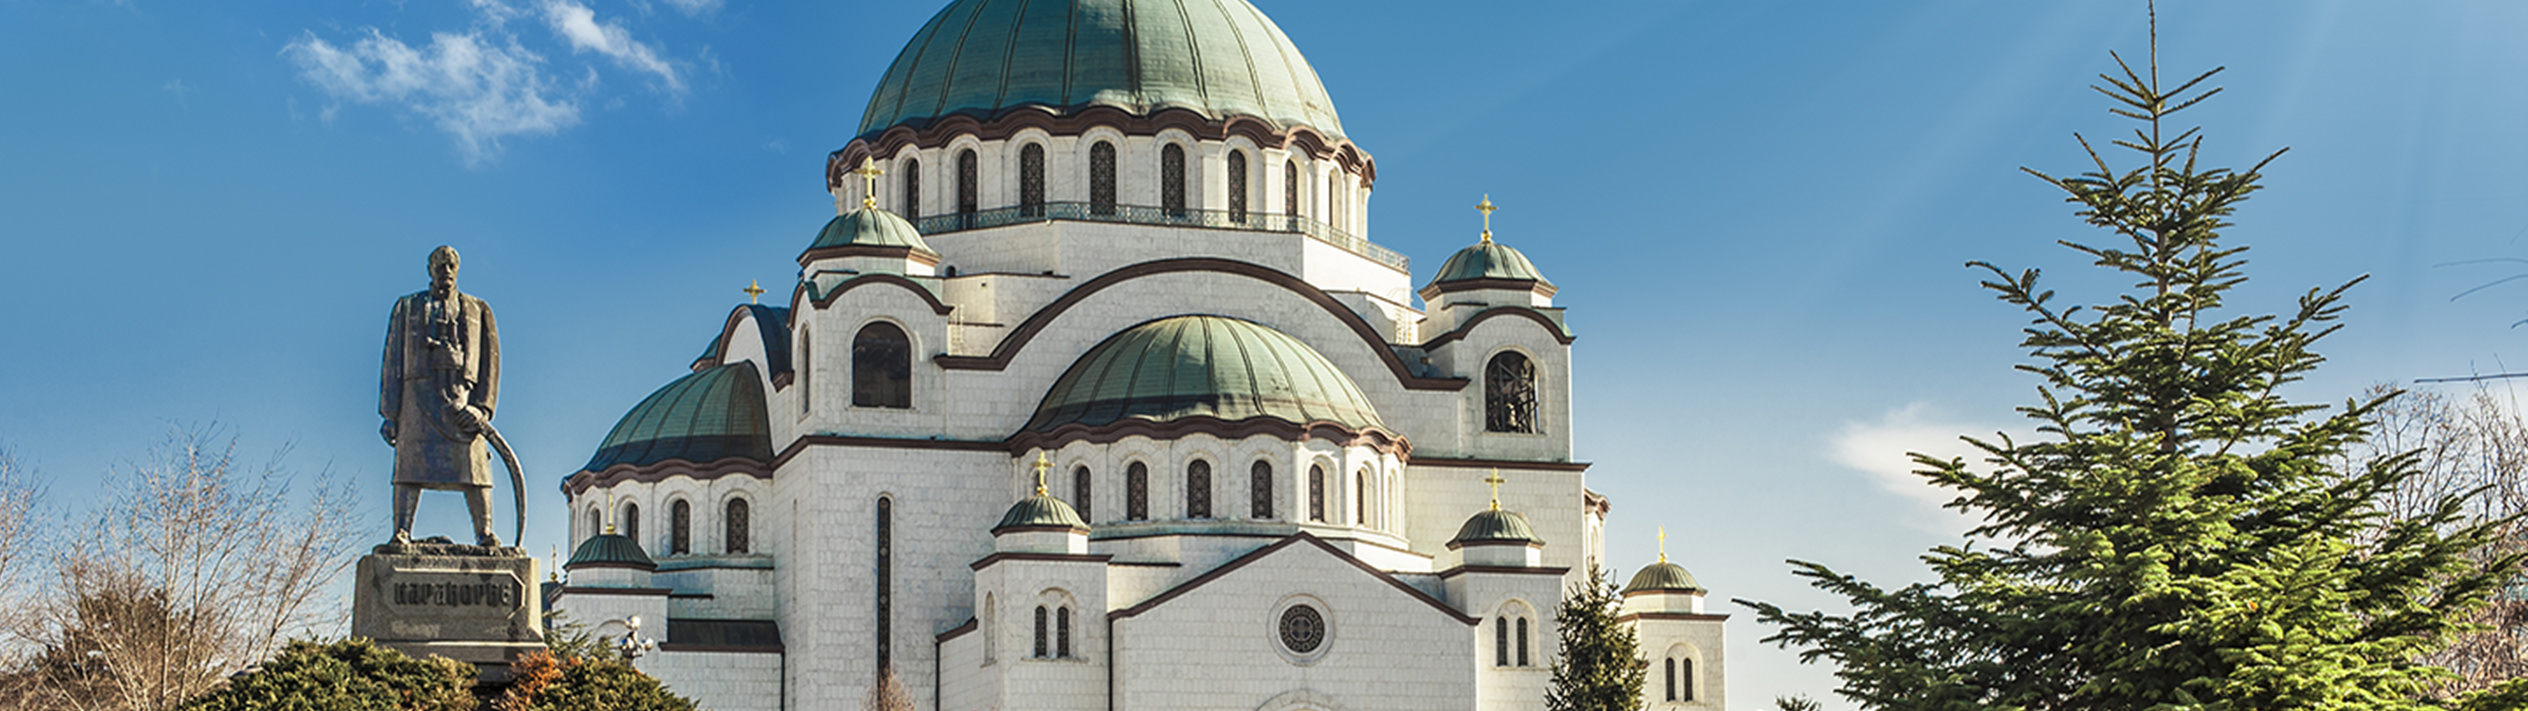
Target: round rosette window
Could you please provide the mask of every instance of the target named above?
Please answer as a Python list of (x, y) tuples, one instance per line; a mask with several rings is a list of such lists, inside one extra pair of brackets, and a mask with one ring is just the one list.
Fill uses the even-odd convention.
[(1322, 657), (1331, 644), (1333, 628), (1324, 602), (1308, 596), (1295, 596), (1283, 601), (1272, 616), (1272, 632), (1278, 642), (1277, 649), (1293, 663), (1310, 664)]

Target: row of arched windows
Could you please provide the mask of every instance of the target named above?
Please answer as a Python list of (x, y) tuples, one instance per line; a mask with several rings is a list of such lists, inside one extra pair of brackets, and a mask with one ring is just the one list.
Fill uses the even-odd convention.
[(1037, 605), (1034, 610), (1032, 657), (1040, 659), (1064, 659), (1073, 658), (1072, 639), (1072, 608), (1067, 605), (1050, 606), (1052, 613), (1049, 620), (1049, 605)]
[(1689, 702), (1695, 699), (1694, 664), (1692, 658), (1671, 657), (1662, 661), (1665, 680), (1665, 702)]
[[(1215, 508), (1216, 487), (1210, 461), (1197, 459), (1185, 465), (1183, 519), (1208, 519), (1229, 517)], [(1250, 465), (1246, 519), (1267, 520), (1277, 517), (1274, 500), (1277, 489), (1274, 467), (1270, 462), (1259, 460)], [(1126, 466), (1123, 521), (1150, 520), (1149, 469), (1144, 462), (1132, 462)], [(1372, 503), (1382, 492), (1367, 469), (1363, 469), (1355, 475), (1353, 525), (1384, 524), (1384, 520), (1373, 520), (1372, 511), (1379, 508)], [(1084, 465), (1073, 470), (1071, 504), (1084, 520), (1094, 521), (1095, 478), (1090, 468)], [(1322, 466), (1310, 465), (1308, 474), (1307, 511), (1309, 522), (1328, 522), (1326, 496), (1327, 476)]]
[[(1090, 146), (1088, 171), (1091, 215), (1109, 216), (1117, 213), (1117, 149), (1111, 141), (1099, 140)], [(1184, 218), (1189, 214), (1189, 182), (1186, 149), (1173, 141), (1162, 146), (1160, 157), (1160, 208), (1168, 218)], [(1022, 215), (1032, 217), (1044, 215), (1046, 202), (1046, 158), (1042, 143), (1024, 143), (1019, 152), (1018, 205)], [(972, 228), (981, 203), (979, 193), (982, 182), (977, 151), (969, 148), (960, 150), (953, 156), (956, 168), (954, 214), (959, 216), (958, 229)], [(1228, 220), (1242, 225), (1250, 219), (1248, 158), (1246, 150), (1231, 149), (1226, 156)], [(897, 212), (909, 220), (921, 219), (921, 168), (919, 159), (907, 158), (899, 167), (903, 200)], [(1287, 160), (1284, 167), (1283, 202), (1288, 216), (1300, 215), (1300, 173), (1296, 160)], [(1334, 200), (1337, 215), (1343, 200)]]
[[(746, 554), (751, 552), (752, 525), (750, 504), (744, 498), (731, 498), (724, 503), (721, 519), (723, 530), (721, 552), (727, 554)], [(668, 536), (664, 546), (667, 555), (690, 555), (694, 553), (691, 504), (683, 498), (677, 498), (669, 504)], [(638, 504), (627, 502), (622, 505), (618, 520), (618, 532), (641, 543), (642, 513)], [(604, 531), (603, 511), (593, 508), (587, 512), (590, 535)], [(644, 542), (644, 549), (652, 547)]]
[(1501, 667), (1533, 667), (1530, 649), (1531, 645), (1531, 620), (1523, 615), (1513, 617), (1507, 613), (1495, 618), (1495, 633), (1494, 664)]

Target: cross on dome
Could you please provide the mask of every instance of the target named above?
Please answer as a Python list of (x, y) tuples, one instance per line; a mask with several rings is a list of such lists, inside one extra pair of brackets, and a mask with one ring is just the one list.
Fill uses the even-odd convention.
[(1659, 526), (1657, 535), (1659, 556), (1659, 562), (1663, 564), (1667, 562), (1667, 557), (1665, 553), (1664, 543), (1665, 539), (1664, 526)]
[(850, 172), (863, 177), (865, 182), (864, 197), (864, 208), (876, 208), (874, 196), (877, 186), (877, 178), (885, 172), (876, 167), (872, 158), (865, 156), (861, 167)]
[(1490, 219), (1491, 213), (1498, 209), (1489, 199), (1488, 194), (1484, 194), (1482, 201), (1474, 207), (1483, 214), (1483, 229), (1481, 235), (1481, 242), (1488, 244), (1492, 241), (1492, 233), (1490, 229)]
[(1492, 498), (1490, 508), (1496, 511), (1500, 510), (1499, 499), (1499, 488), (1502, 483), (1506, 483), (1506, 479), (1500, 476), (1497, 467), (1483, 480), (1491, 485)]
[(1048, 492), (1045, 483), (1045, 473), (1051, 466), (1046, 454), (1040, 451), (1038, 459), (1033, 465), (1036, 481), (1035, 496), (1047, 496)]
[(750, 298), (750, 304), (759, 303), (759, 297), (767, 291), (759, 286), (759, 283), (755, 280), (750, 280), (750, 285), (740, 291), (748, 294)]

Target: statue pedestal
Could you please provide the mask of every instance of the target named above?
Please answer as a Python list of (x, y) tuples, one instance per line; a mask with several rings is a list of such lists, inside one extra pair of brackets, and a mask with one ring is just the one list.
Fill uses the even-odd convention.
[(357, 563), (351, 633), (414, 656), (437, 655), (476, 665), (484, 683), (506, 683), (510, 662), (526, 652), (545, 649), (537, 561), (518, 548), (429, 543), (381, 545)]

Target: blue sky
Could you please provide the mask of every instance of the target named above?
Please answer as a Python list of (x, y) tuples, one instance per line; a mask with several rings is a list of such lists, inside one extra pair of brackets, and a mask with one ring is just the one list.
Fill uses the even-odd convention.
[[(622, 411), (684, 370), (751, 279), (779, 285), (832, 208), (820, 182), (822, 154), (847, 142), (886, 63), (939, 4), (577, 0), (219, 3), (0, 0), (0, 444), (47, 477), (55, 506), (72, 507), (173, 428), (222, 421), (254, 455), (288, 444), (295, 469), (356, 480), (383, 535), (389, 450), (377, 441), (374, 390), (383, 319), (395, 296), (424, 287), (423, 255), (442, 242), (465, 251), (464, 286), (499, 310), (507, 354), (500, 424), (535, 474), (532, 550), (562, 542), (555, 479), (578, 468)], [(2020, 166), (2070, 173), (2085, 165), (2072, 133), (2101, 137), (2129, 130), (2088, 87), (2116, 50), (2138, 60), (2147, 46), (2140, 2), (1323, 2), (1257, 0), (1313, 61), (1353, 137), (1380, 162), (1369, 235), (1429, 268), (1475, 237), (1477, 197), (1499, 202), (1495, 231), (1557, 281), (1576, 333), (1577, 449), (1595, 489), (1613, 497), (1611, 557), (1628, 571), (1653, 558), (1653, 528), (1716, 595), (1825, 606), (1788, 574), (1783, 558), (1809, 558), (1888, 583), (1923, 575), (1915, 557), (1963, 527), (1900, 473), (1905, 449), (1951, 450), (1954, 435), (2017, 427), (2009, 407), (2032, 400), (2033, 381), (2010, 371), (2022, 317), (1977, 288), (1965, 260), (2044, 269), (2068, 298), (2101, 298), (2113, 287), (2053, 240), (2099, 238)], [(2528, 280), (2457, 294), (2528, 270), (2528, 253), (2528, 42), (2528, 7), (2511, 2), (2173, 3), (2162, 11), (2162, 60), (2172, 78), (2225, 64), (2224, 94), (2184, 116), (2207, 129), (2206, 160), (2238, 166), (2289, 145), (2230, 237), (2255, 249), (2239, 307), (2278, 310), (2300, 291), (2371, 274), (2303, 397), (2337, 401), (2368, 384), (2527, 366)], [(1793, 691), (1829, 696), (1831, 677), (1755, 640), (1767, 632), (1742, 611), (1730, 624), (1732, 693), (1745, 708)], [(456, 499), (431, 499), (425, 524), (454, 531)]]

